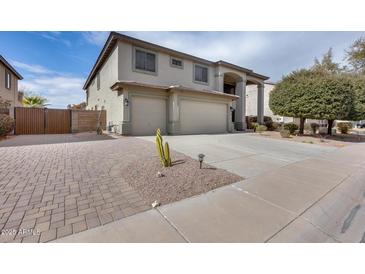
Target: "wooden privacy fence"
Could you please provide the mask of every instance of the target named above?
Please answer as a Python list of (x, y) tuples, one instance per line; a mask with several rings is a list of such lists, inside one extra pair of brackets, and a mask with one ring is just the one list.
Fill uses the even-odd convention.
[(99, 111), (87, 110), (72, 110), (72, 127), (71, 129), (73, 133), (76, 132), (80, 132), (95, 131), (98, 124), (98, 121), (100, 121), (100, 125), (104, 131), (106, 128), (106, 111), (104, 110)]
[(106, 126), (106, 114), (105, 110), (101, 111), (86, 111), (62, 109), (32, 108), (16, 107), (14, 111), (15, 123), (15, 135), (36, 134), (62, 134), (76, 132), (95, 131), (99, 121), (104, 130)]

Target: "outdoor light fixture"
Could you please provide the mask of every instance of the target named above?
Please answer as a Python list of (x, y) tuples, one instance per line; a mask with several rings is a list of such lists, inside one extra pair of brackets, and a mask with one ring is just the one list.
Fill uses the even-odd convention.
[(124, 106), (128, 106), (129, 105), (129, 101), (126, 97), (124, 100)]
[(232, 112), (236, 110), (231, 106), (230, 105), (230, 111)]
[(200, 165), (200, 170), (202, 167), (202, 163), (204, 159), (205, 155), (203, 154), (199, 154), (198, 157)]

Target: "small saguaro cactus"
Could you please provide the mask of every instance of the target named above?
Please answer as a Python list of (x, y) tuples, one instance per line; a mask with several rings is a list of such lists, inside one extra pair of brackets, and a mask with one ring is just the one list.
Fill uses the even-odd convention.
[(170, 167), (171, 165), (171, 160), (169, 146), (167, 142), (163, 146), (163, 139), (161, 135), (161, 130), (159, 129), (157, 129), (156, 134), (156, 142), (157, 150), (159, 154), (161, 162), (164, 167)]

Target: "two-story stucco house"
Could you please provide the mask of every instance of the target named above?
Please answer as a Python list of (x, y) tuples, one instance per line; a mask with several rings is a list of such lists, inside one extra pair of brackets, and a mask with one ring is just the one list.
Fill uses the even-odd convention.
[(258, 121), (263, 122), (264, 110), (264, 93), (266, 76), (257, 73), (249, 69), (223, 61), (214, 62), (154, 44), (117, 33), (111, 32), (84, 86), (87, 98), (87, 109), (105, 109), (107, 113), (107, 123), (113, 126), (115, 132), (125, 135), (152, 135), (158, 127), (166, 134), (183, 134), (220, 133), (246, 129), (246, 89), (254, 92), (255, 108)]
[(22, 106), (22, 93), (18, 93), (18, 80), (22, 80), (23, 78), (5, 59), (4, 57), (0, 55), (0, 99), (7, 101), (10, 103), (9, 111), (9, 115), (12, 116), (14, 115), (14, 107)]

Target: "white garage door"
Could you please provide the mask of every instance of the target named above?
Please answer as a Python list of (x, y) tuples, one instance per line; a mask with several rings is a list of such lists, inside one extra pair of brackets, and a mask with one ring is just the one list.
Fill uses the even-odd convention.
[(181, 123), (180, 127), (182, 134), (189, 134), (212, 133), (222, 133), (227, 131), (227, 104), (221, 103), (216, 103), (199, 101), (181, 100), (180, 103), (180, 119)]
[(131, 123), (131, 127), (132, 135), (156, 135), (156, 129), (160, 128), (163, 133), (166, 133), (166, 100), (158, 98), (153, 98), (134, 96), (132, 98)]

